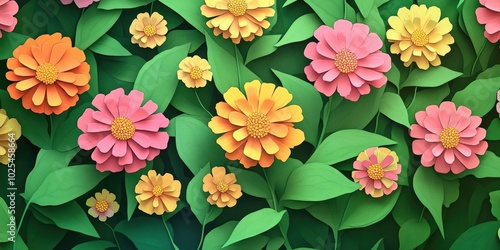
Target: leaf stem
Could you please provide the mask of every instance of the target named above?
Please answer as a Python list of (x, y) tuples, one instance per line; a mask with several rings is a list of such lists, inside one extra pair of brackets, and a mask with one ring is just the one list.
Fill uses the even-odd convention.
[(381, 112), (379, 110), (377, 113), (375, 127), (374, 133), (376, 134), (378, 130), (379, 121), (379, 117)]
[(278, 211), (277, 203), (275, 193), (270, 183), (267, 175), (266, 170), (265, 168), (262, 168), (264, 175), (265, 178), (269, 189), (271, 193), (272, 199), (272, 208), (277, 211)]
[[(29, 205), (31, 204), (31, 200), (29, 200), (23, 212), (19, 223), (16, 230), (16, 234), (15, 236), (17, 240), (17, 236), (18, 237), (20, 237), (19, 234), (24, 219), (27, 211), (28, 211)], [(17, 241), (16, 239), (13, 243), (13, 249), (16, 249), (16, 243)]]
[(153, 11), (154, 2), (156, 1), (153, 1), (151, 2), (150, 15), (152, 15)]
[(199, 250), (201, 249), (204, 237), (204, 234), (206, 223), (207, 225), (206, 221), (207, 219), (211, 214), (213, 210), (213, 206), (210, 206), (209, 210), (207, 212), (206, 210), (204, 221), (203, 221), (201, 234), (199, 244), (197, 248), (197, 250)]
[(103, 222), (112, 232), (112, 234), (116, 243), (118, 249), (121, 250), (121, 248), (118, 241), (114, 230), (110, 225), (105, 222)]
[(238, 50), (236, 44), (234, 44), (234, 54), (236, 62), (237, 71), (238, 79), (238, 87), (241, 91), (241, 74), (240, 70), (241, 71), (239, 63)]
[(332, 97), (330, 97), (324, 109), (323, 114), (323, 124), (321, 133), (319, 138), (318, 145), (323, 141), (328, 123), (329, 118), (332, 107), (332, 103), (333, 103)]
[(425, 205), (422, 209), (421, 215), (420, 216), (418, 222), (420, 222), (423, 216), (425, 209)]
[(204, 110), (211, 116), (209, 117), (213, 117), (214, 116), (210, 113), (211, 112), (207, 110), (201, 101), (201, 100), (197, 92), (197, 88), (194, 88), (194, 91), (197, 99), (203, 110)]
[(413, 104), (415, 99), (416, 99), (416, 95), (417, 93), (418, 87), (415, 87), (413, 96), (412, 100), (407, 108), (408, 111), (409, 109), (412, 105)]
[(476, 58), (473, 64), (471, 69), (471, 73), (470, 73), (471, 75), (474, 74), (474, 70), (478, 61), (479, 61), (479, 59), (482, 54), (485, 47), (487, 43), (487, 39), (485, 39), (479, 52), (479, 53)]
[(163, 214), (161, 219), (163, 223), (169, 237), (169, 239), (171, 243), (175, 250), (179, 250), (179, 249), (175, 243), (174, 244), (173, 238), (171, 234), (165, 219), (163, 218)]

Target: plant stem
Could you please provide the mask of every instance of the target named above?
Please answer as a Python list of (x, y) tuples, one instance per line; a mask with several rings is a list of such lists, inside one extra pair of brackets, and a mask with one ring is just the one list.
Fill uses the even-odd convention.
[(318, 143), (318, 145), (323, 141), (327, 126), (332, 106), (333, 101), (331, 97), (330, 97), (327, 103), (323, 112), (323, 125), (322, 129)]
[(471, 74), (470, 72), (471, 76), (474, 72), (474, 70), (478, 61), (479, 61), (479, 59), (482, 54), (487, 42), (487, 40), (485, 39), (479, 52), (479, 53), (476, 58), (473, 64), (471, 70)]
[(379, 121), (380, 111), (377, 112), (375, 127), (374, 133), (377, 133), (378, 129)]
[(213, 210), (213, 206), (210, 206), (209, 210), (205, 213), (205, 217), (202, 225), (202, 229), (200, 239), (199, 244), (197, 248), (197, 250), (199, 250), (201, 249), (204, 237), (204, 234), (206, 223), (207, 225), (206, 221), (207, 219), (211, 214)]
[(238, 56), (238, 50), (236, 44), (234, 44), (234, 54), (236, 62), (237, 71), (238, 81), (238, 87), (241, 91), (241, 75), (240, 70), (241, 72), (240, 68)]
[(165, 219), (163, 218), (163, 214), (161, 219), (163, 223), (169, 237), (169, 239), (171, 243), (174, 248), (174, 249), (178, 250), (179, 249), (175, 243), (174, 244), (173, 238), (171, 234)]
[(413, 96), (412, 100), (407, 108), (407, 110), (411, 107), (414, 102), (415, 98), (416, 100), (416, 96), (418, 88), (419, 87), (415, 87)]
[[(31, 202), (32, 201), (28, 201), (28, 203), (27, 203), (25, 208), (23, 212), (18, 226), (16, 231), (16, 235), (15, 236), (17, 240), (17, 237), (21, 237), (19, 235), (20, 230), (22, 226), (23, 221), (27, 211), (28, 211), (29, 206)], [(13, 243), (13, 249), (16, 249), (16, 241), (17, 243), (16, 239)]]
[(343, 19), (346, 19), (347, 6), (347, 2), (348, 1), (344, 0), (344, 11), (343, 15), (344, 13)]
[(213, 117), (213, 115), (206, 109), (201, 101), (201, 100), (197, 92), (197, 88), (194, 88), (194, 91), (197, 99), (203, 110), (204, 110), (211, 116), (209, 117)]
[(423, 208), (420, 216), (418, 222), (420, 222), (423, 216), (425, 209), (425, 205)]
[(278, 211), (277, 203), (275, 193), (270, 184), (269, 180), (267, 176), (266, 170), (265, 168), (261, 168), (263, 169), (264, 176), (266, 180), (268, 187), (271, 193), (272, 199), (273, 204), (272, 202), (273, 207), (271, 207), (277, 211)]
[(103, 222), (112, 232), (112, 234), (116, 243), (118, 249), (121, 250), (120, 246), (118, 241), (114, 230), (110, 225), (105, 222)]

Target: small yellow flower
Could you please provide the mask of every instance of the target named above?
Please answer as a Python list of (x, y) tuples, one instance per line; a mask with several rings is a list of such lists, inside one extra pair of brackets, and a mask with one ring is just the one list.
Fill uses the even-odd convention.
[(0, 108), (0, 163), (7, 165), (9, 161), (8, 154), (13, 154), (17, 148), (17, 144), (14, 142), (21, 137), (21, 127), (17, 120), (13, 118), (9, 118), (5, 110)]
[(231, 207), (235, 206), (237, 202), (236, 200), (242, 196), (241, 187), (239, 184), (236, 184), (236, 178), (234, 173), (226, 174), (226, 171), (224, 167), (214, 167), (212, 170), (212, 174), (209, 173), (204, 176), (203, 181), (203, 191), (210, 194), (207, 199), (208, 202), (213, 205), (216, 204), (220, 208), (226, 207)]
[(166, 34), (168, 30), (166, 26), (167, 22), (162, 15), (154, 11), (151, 16), (147, 12), (138, 14), (136, 19), (134, 19), (129, 29), (130, 34), (132, 34), (131, 42), (138, 45), (143, 48), (147, 47), (152, 49), (157, 46), (161, 46), (166, 40)]
[(163, 175), (157, 174), (155, 170), (149, 170), (147, 175), (142, 175), (138, 183), (135, 187), (136, 199), (139, 204), (139, 210), (151, 215), (154, 213), (158, 215), (161, 215), (166, 212), (173, 212), (177, 207), (177, 203), (180, 199), (179, 198), (181, 190), (181, 184), (179, 180), (174, 180), (172, 175), (168, 173)]
[(210, 71), (211, 67), (207, 60), (203, 59), (196, 55), (193, 57), (187, 57), (179, 63), (179, 68), (180, 68), (177, 72), (178, 79), (182, 81), (188, 88), (198, 88), (206, 86), (207, 81), (212, 81), (212, 72)]
[(107, 189), (103, 189), (102, 192), (95, 192), (95, 198), (91, 197), (86, 201), (86, 205), (90, 207), (88, 212), (92, 217), (96, 218), (98, 217), (100, 221), (104, 222), (108, 218), (112, 217), (119, 209), (119, 204), (115, 201), (116, 197), (113, 193), (110, 193)]

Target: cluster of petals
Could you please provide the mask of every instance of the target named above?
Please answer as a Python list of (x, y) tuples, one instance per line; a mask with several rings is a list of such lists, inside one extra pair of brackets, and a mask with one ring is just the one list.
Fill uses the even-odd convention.
[[(9, 162), (9, 155), (13, 154), (12, 150), (17, 150), (17, 143), (13, 142), (18, 140), (21, 136), (21, 127), (17, 119), (8, 117), (6, 112), (4, 109), (0, 109), (0, 163), (7, 165)], [(11, 145), (14, 144), (14, 147)]]
[(484, 36), (491, 42), (494, 43), (498, 42), (500, 39), (500, 1), (496, 0), (479, 0), (480, 4), (485, 7), (480, 7), (476, 9), (476, 14), (477, 20), (480, 24), (484, 24), (485, 26)]
[(167, 28), (167, 22), (162, 15), (161, 16), (158, 12), (154, 12), (150, 15), (148, 12), (144, 12), (137, 15), (137, 16), (132, 22), (129, 28), (129, 31), (132, 36), (131, 41), (134, 44), (138, 44), (142, 48), (148, 48), (152, 49), (163, 44), (166, 40)]
[(179, 64), (179, 70), (177, 71), (177, 75), (178, 79), (182, 81), (188, 88), (198, 88), (205, 87), (207, 82), (212, 80), (213, 73), (210, 71), (211, 67), (207, 60), (196, 55), (192, 57), (187, 57), (182, 60)]
[(167, 212), (173, 212), (177, 207), (177, 203), (180, 199), (179, 198), (181, 191), (181, 182), (178, 180), (174, 180), (173, 175), (169, 173), (165, 173), (164, 175), (159, 174), (154, 170), (149, 170), (147, 175), (142, 175), (139, 181), (135, 187), (136, 199), (139, 204), (138, 209), (150, 215), (154, 213), (157, 215), (161, 215)]
[(210, 193), (206, 200), (211, 204), (216, 205), (220, 208), (226, 207), (232, 207), (236, 205), (237, 199), (242, 196), (241, 187), (239, 184), (236, 184), (236, 177), (234, 173), (230, 173), (226, 174), (226, 169), (223, 167), (213, 167), (211, 173), (205, 175), (203, 179), (203, 191)]
[(114, 215), (119, 209), (120, 205), (116, 202), (116, 198), (115, 194), (111, 193), (106, 189), (103, 189), (102, 192), (96, 192), (94, 197), (87, 198), (86, 205), (89, 206), (88, 213), (93, 217), (98, 219), (103, 222)]

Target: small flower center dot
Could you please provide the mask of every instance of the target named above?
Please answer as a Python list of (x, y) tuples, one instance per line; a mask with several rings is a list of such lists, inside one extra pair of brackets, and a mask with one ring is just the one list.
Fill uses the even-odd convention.
[(368, 167), (367, 174), (368, 172), (368, 177), (373, 180), (379, 180), (383, 178), (384, 176), (384, 171), (381, 165), (377, 163), (378, 164), (374, 164)]
[(152, 191), (154, 196), (157, 197), (163, 194), (163, 189), (160, 185), (156, 185), (153, 187), (153, 191)]
[(37, 67), (35, 76), (37, 80), (46, 84), (47, 85), (53, 84), (57, 79), (58, 77), (58, 73), (59, 73), (57, 69), (53, 64), (47, 63), (43, 63)]
[(350, 73), (355, 71), (358, 65), (358, 62), (355, 54), (345, 49), (343, 49), (337, 54), (335, 59), (334, 60), (335, 67), (341, 72), (344, 73)]
[(96, 202), (95, 206), (96, 210), (100, 213), (105, 213), (103, 212), (107, 211), (109, 206), (107, 201), (105, 200), (100, 200)]
[(191, 78), (195, 80), (202, 78), (203, 74), (203, 71), (199, 68), (201, 67), (195, 66), (191, 69), (190, 76)]
[(119, 140), (123, 141), (132, 138), (135, 132), (135, 127), (133, 123), (130, 119), (123, 117), (116, 117), (111, 124), (111, 132), (113, 136), (114, 137)]
[(458, 146), (460, 138), (459, 132), (456, 128), (452, 127), (447, 127), (443, 129), (443, 130), (440, 134), (440, 140), (442, 144), (442, 146), (446, 149), (454, 148), (454, 147)]
[(411, 40), (415, 46), (422, 46), (426, 45), (429, 41), (429, 39), (425, 32), (424, 31), (420, 29), (416, 29), (411, 36)]
[(245, 14), (247, 9), (247, 7), (246, 0), (229, 0), (228, 5), (228, 10), (235, 16), (241, 16)]
[(155, 35), (156, 35), (156, 27), (150, 24), (144, 27), (144, 32), (146, 36), (151, 37)]
[(260, 138), (264, 137), (269, 134), (270, 128), (270, 123), (266, 115), (263, 114), (259, 112), (253, 112), (247, 119), (247, 130), (250, 136), (254, 138)]
[(216, 186), (218, 191), (224, 193), (227, 191), (228, 191), (228, 184), (222, 181), (219, 181)]

